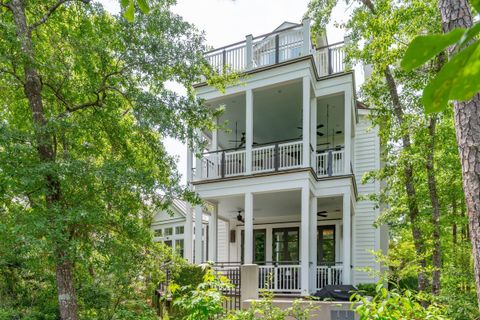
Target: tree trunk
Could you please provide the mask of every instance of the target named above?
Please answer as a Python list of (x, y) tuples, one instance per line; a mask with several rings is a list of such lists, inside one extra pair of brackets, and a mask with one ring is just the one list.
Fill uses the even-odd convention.
[[(463, 186), (465, 196), (468, 215), (470, 237), (472, 244), (477, 300), (480, 309), (480, 94), (477, 93), (470, 101), (464, 102), (454, 101), (454, 109), (456, 134), (462, 168)], [(467, 0), (439, 0), (438, 5), (442, 17), (443, 31), (448, 32), (456, 28), (467, 28), (473, 26), (472, 17), (469, 4)], [(453, 48), (450, 48), (448, 53), (453, 54)]]
[[(39, 75), (35, 65), (35, 58), (31, 35), (31, 29), (27, 23), (25, 12), (24, 0), (12, 0), (7, 5), (13, 15), (17, 36), (21, 44), (21, 49), (24, 56), (23, 62), (24, 74), (24, 93), (28, 100), (29, 106), (31, 110), (35, 133), (37, 151), (40, 161), (47, 164), (55, 162), (55, 154), (52, 136), (48, 130), (47, 122), (45, 118), (44, 109), (41, 92), (42, 87)], [(60, 315), (62, 320), (77, 320), (77, 308), (76, 297), (74, 287), (74, 281), (72, 273), (73, 265), (61, 250), (54, 250), (57, 256), (56, 275)], [(46, 189), (45, 196), (45, 202), (48, 209), (51, 209), (59, 205), (61, 198), (60, 182), (57, 176), (48, 172), (44, 177)]]
[[(427, 287), (427, 283), (428, 281), (425, 272), (427, 265), (425, 254), (425, 247), (422, 233), (418, 221), (419, 209), (414, 181), (413, 164), (410, 162), (406, 162), (404, 166), (405, 189), (408, 200), (409, 216), (416, 253), (419, 259), (420, 269), (418, 273), (418, 291), (424, 291)], [(392, 101), (394, 114), (402, 130), (404, 130), (404, 112), (399, 97), (395, 81), (395, 80), (388, 66), (384, 72), (386, 81)], [(404, 151), (408, 151), (411, 147), (411, 138), (406, 130), (402, 135), (402, 144)]]
[(428, 183), (429, 193), (432, 206), (432, 219), (433, 232), (432, 236), (433, 244), (432, 262), (433, 266), (432, 281), (432, 294), (437, 295), (440, 293), (441, 263), (441, 242), (440, 235), (441, 237), (440, 228), (440, 205), (437, 192), (437, 185), (435, 175), (434, 157), (435, 145), (436, 116), (431, 116), (429, 122), (429, 141), (427, 147), (427, 158), (426, 164)]

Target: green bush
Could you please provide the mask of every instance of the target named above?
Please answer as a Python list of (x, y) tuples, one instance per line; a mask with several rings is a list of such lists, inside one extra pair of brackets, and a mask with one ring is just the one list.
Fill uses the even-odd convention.
[(375, 296), (376, 292), (376, 284), (372, 283), (361, 283), (363, 284), (358, 284), (357, 287), (359, 291), (360, 294), (367, 296)]
[[(444, 320), (451, 319), (446, 316), (444, 308), (431, 301), (428, 296), (415, 293), (409, 290), (401, 290), (397, 288), (388, 291), (381, 282), (377, 284), (373, 298), (367, 298), (358, 293), (354, 294), (351, 299), (355, 303), (354, 309), (360, 316), (360, 320), (395, 320), (399, 319), (412, 320), (422, 320), (426, 319), (433, 320)], [(429, 305), (425, 308), (422, 304)]]
[(180, 287), (187, 286), (192, 286), (190, 287), (195, 288), (204, 281), (205, 271), (201, 266), (185, 263), (177, 266), (176, 270), (172, 270), (172, 276), (171, 281), (180, 286)]

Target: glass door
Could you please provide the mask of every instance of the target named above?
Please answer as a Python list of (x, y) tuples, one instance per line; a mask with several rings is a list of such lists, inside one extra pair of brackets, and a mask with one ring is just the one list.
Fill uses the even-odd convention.
[(276, 262), (280, 264), (299, 264), (299, 227), (294, 227), (292, 228), (277, 228), (272, 230), (273, 235), (272, 250), (273, 257), (273, 262)]
[(318, 226), (317, 239), (317, 263), (320, 267), (320, 265), (335, 265), (335, 225), (329, 225), (327, 226)]
[[(253, 232), (254, 239), (253, 240), (253, 263), (261, 265), (265, 264), (266, 256), (266, 229), (255, 229)], [(244, 263), (244, 229), (241, 232), (241, 262)]]

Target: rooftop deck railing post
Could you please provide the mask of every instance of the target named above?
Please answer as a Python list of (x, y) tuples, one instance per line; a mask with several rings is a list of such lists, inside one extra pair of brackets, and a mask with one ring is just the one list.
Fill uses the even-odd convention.
[(332, 49), (330, 48), (328, 48), (327, 62), (328, 64), (328, 73), (329, 75), (333, 74), (332, 56)]
[(246, 36), (246, 52), (245, 59), (246, 57), (245, 65), (247, 70), (249, 70), (253, 69), (253, 37), (251, 34)]
[(302, 29), (303, 37), (303, 46), (302, 55), (305, 56), (309, 54), (310, 54), (311, 46), (311, 38), (310, 31), (311, 33), (310, 24), (310, 20), (311, 19), (307, 18), (302, 21), (302, 25), (303, 31)]
[(328, 176), (332, 176), (333, 172), (333, 155), (331, 150), (328, 151), (327, 162), (327, 170)]
[(278, 172), (280, 163), (279, 150), (279, 145), (280, 144), (276, 143), (274, 149), (274, 166), (276, 172), (277, 170)]
[(275, 37), (275, 63), (278, 64), (280, 60), (279, 53), (280, 53), (279, 46), (279, 34), (276, 34)]
[(225, 151), (223, 151), (221, 157), (221, 177), (224, 178), (225, 176)]
[(227, 63), (226, 58), (226, 51), (225, 48), (222, 52), (222, 64), (223, 68), (222, 72), (225, 73), (226, 73), (226, 67)]

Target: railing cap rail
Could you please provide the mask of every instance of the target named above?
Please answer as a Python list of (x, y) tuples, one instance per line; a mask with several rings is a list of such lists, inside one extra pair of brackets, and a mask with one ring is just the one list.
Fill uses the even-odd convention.
[[(253, 37), (252, 36), (252, 40), (257, 40), (261, 38), (265, 38), (269, 36), (278, 34), (283, 33), (287, 31), (290, 31), (297, 28), (301, 28), (303, 26), (300, 24), (296, 24), (296, 25), (286, 28), (279, 30), (274, 31), (260, 35)], [(246, 44), (246, 40), (242, 40), (228, 45), (217, 48), (204, 52), (204, 55), (210, 54), (215, 52), (218, 51), (222, 51), (228, 49), (232, 47), (238, 46), (242, 44)]]

